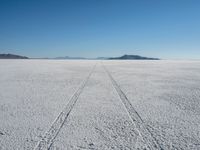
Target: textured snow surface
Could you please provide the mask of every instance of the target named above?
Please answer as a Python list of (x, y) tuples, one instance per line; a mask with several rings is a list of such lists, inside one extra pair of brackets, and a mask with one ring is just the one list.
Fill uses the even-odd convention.
[[(0, 150), (33, 149), (54, 149), (58, 150), (67, 149), (118, 149), (177, 149), (196, 150), (200, 149), (200, 62), (198, 61), (120, 61), (114, 60), (110, 61), (74, 60), (0, 60)], [(159, 147), (152, 147), (157, 144)]]

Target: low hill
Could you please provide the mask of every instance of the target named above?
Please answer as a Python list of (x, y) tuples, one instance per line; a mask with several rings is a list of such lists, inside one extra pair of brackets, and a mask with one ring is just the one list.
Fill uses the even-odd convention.
[(114, 59), (121, 60), (159, 60), (159, 58), (153, 58), (145, 57), (137, 55), (124, 55), (120, 57), (112, 57), (108, 59), (112, 60), (116, 60)]
[(66, 56), (62, 57), (57, 57), (53, 59), (86, 59), (88, 58), (80, 57), (73, 57)]
[(28, 59), (28, 57), (18, 55), (12, 54), (0, 54), (0, 59)]

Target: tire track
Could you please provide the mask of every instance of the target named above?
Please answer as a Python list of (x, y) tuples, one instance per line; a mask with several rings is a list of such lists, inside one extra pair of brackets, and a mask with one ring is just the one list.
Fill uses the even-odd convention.
[(96, 66), (96, 63), (87, 77), (83, 82), (81, 85), (73, 95), (70, 100), (68, 104), (66, 106), (60, 113), (53, 123), (51, 125), (49, 129), (45, 134), (43, 138), (38, 142), (34, 149), (35, 150), (48, 150), (51, 146), (53, 144), (53, 140), (55, 139), (62, 127), (70, 113), (77, 101), (79, 96), (82, 92), (90, 77), (94, 70)]
[(147, 145), (148, 149), (153, 150), (162, 150), (162, 149), (157, 140), (153, 135), (149, 129), (146, 126), (144, 122), (138, 113), (134, 108), (131, 103), (126, 96), (119, 86), (110, 73), (102, 63), (102, 65), (105, 71), (109, 77), (111, 81), (113, 86), (117, 92), (122, 102), (126, 109), (129, 116), (134, 124), (140, 135), (143, 139), (144, 141)]

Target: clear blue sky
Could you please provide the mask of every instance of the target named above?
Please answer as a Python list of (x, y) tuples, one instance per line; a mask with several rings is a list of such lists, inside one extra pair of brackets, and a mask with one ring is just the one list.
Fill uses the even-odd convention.
[(200, 59), (200, 0), (61, 0), (0, 0), (0, 53), (12, 53), (34, 57), (76, 56), (90, 57), (105, 56), (118, 56), (124, 54), (137, 54), (145, 56), (157, 57), (169, 59), (179, 58), (180, 59)]

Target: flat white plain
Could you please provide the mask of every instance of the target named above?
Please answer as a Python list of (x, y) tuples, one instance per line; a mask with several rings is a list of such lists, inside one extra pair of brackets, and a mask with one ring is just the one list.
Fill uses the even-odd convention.
[(34, 149), (44, 136), (60, 113), (65, 107), (96, 64), (96, 66), (93, 71), (71, 111), (64, 122), (58, 133), (52, 141), (50, 149), (140, 149), (149, 148), (141, 133), (142, 132), (132, 120), (127, 109), (123, 103), (104, 68), (105, 67), (110, 73), (119, 86), (130, 102), (133, 108), (144, 123), (145, 128), (150, 132), (152, 136), (162, 149), (200, 149), (200, 61), (171, 61), (167, 60), (153, 61), (113, 61), (77, 60), (0, 60), (0, 149)]

